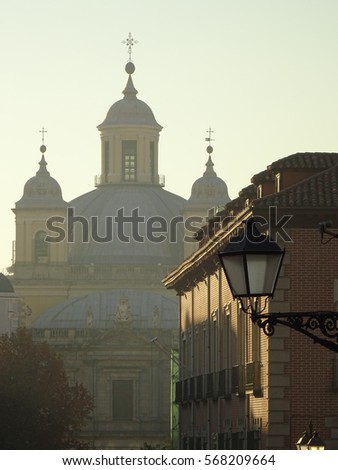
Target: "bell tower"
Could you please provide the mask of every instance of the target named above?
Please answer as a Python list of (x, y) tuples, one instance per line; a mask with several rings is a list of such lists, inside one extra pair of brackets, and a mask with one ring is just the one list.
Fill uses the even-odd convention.
[[(35, 176), (29, 179), (25, 184), (22, 198), (17, 202), (13, 211), (16, 217), (16, 227), (15, 258), (13, 266), (14, 275), (16, 279), (33, 277), (38, 275), (44, 277), (51, 277), (49, 272), (51, 267), (55, 268), (67, 262), (67, 250), (66, 239), (62, 240), (57, 243), (48, 243), (45, 238), (48, 235), (47, 220), (53, 217), (63, 219), (66, 224), (67, 208), (67, 203), (63, 200), (61, 188), (58, 182), (50, 176), (45, 158), (46, 148), (43, 137), (42, 144), (40, 148), (41, 155), (41, 159), (39, 163), (39, 168)], [(42, 129), (43, 135), (46, 131)]]

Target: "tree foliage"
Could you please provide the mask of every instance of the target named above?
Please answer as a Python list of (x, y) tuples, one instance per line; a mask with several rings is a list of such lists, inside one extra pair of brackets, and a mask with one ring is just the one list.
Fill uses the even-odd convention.
[(35, 343), (26, 329), (19, 329), (16, 334), (0, 336), (0, 449), (56, 449), (83, 448), (83, 444), (75, 438), (80, 429), (84, 426), (93, 409), (93, 399), (82, 384), (77, 383), (73, 386), (69, 385), (62, 359), (48, 343)]

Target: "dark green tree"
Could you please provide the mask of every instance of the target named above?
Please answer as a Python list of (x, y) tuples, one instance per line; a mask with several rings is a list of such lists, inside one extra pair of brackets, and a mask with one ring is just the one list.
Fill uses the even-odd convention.
[(20, 328), (14, 335), (0, 335), (0, 449), (56, 449), (85, 448), (85, 445), (75, 438), (78, 433), (85, 424), (93, 409), (93, 399), (82, 384), (69, 385), (62, 359), (51, 346), (44, 342), (38, 343), (33, 341), (28, 331)]

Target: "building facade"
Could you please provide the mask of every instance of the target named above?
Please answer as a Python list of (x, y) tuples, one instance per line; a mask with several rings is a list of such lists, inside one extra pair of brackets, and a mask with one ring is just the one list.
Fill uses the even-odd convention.
[[(55, 346), (62, 355), (71, 381), (82, 381), (95, 398), (95, 409), (92, 419), (83, 435), (92, 448), (121, 449), (170, 446), (170, 415), (175, 426), (170, 400), (171, 360), (177, 349), (178, 312), (177, 297), (162, 286), (161, 279), (183, 259), (184, 247), (183, 239), (184, 227), (182, 211), (186, 203), (182, 197), (165, 190), (158, 169), (160, 127), (150, 107), (138, 98), (132, 77), (136, 67), (129, 61), (125, 67), (128, 77), (122, 98), (112, 105), (102, 123), (98, 126), (101, 142), (101, 174), (95, 178), (95, 189), (70, 201), (63, 200), (61, 185), (49, 174), (45, 157), (46, 148), (43, 144), (40, 149), (42, 154), (37, 173), (25, 185), (22, 198), (15, 204), (16, 232), (14, 263), (10, 270), (13, 286), (29, 310), (25, 324), (30, 328), (36, 341), (47, 341)], [(201, 176), (208, 186), (210, 206), (227, 203), (229, 199), (225, 182), (219, 191), (220, 178), (214, 173)], [(196, 199), (196, 209), (203, 212), (205, 201), (202, 190), (200, 205)]]
[(337, 300), (337, 268), (338, 242), (322, 243), (317, 225), (324, 220), (332, 220), (334, 227), (338, 227), (337, 208), (338, 154), (322, 153), (299, 153), (276, 161), (265, 170), (253, 177), (250, 185), (241, 191), (238, 198), (227, 204), (224, 209), (199, 232), (200, 247), (164, 279), (165, 286), (176, 291), (180, 299), (180, 346), (181, 362), (180, 377), (176, 389), (176, 400), (180, 407), (180, 445), (182, 449), (296, 449), (295, 444), (311, 421), (329, 449), (338, 449), (337, 355), (296, 331), (285, 326), (277, 326), (273, 336), (266, 336), (242, 310), (240, 303), (233, 299), (217, 255), (250, 216), (259, 216), (266, 221), (265, 229), (287, 250), (274, 297), (266, 306), (265, 312), (292, 312), (326, 310), (335, 311)]

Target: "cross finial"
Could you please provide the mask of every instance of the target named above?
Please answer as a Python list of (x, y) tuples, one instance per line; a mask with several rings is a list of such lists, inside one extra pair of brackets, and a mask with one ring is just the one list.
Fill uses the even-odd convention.
[(215, 139), (211, 139), (211, 135), (214, 131), (213, 132), (209, 126), (209, 130), (207, 131), (206, 131), (208, 135), (208, 137), (204, 139), (206, 140), (204, 141), (208, 141), (209, 143)]
[(44, 134), (48, 132), (44, 129), (44, 127), (41, 128), (43, 129), (38, 132), (42, 133), (42, 145), (44, 145)]
[(122, 41), (122, 43), (127, 45), (128, 46), (129, 62), (132, 62), (131, 56), (132, 54), (132, 47), (139, 42), (133, 38), (132, 37), (131, 33), (129, 32), (128, 38), (126, 40)]

